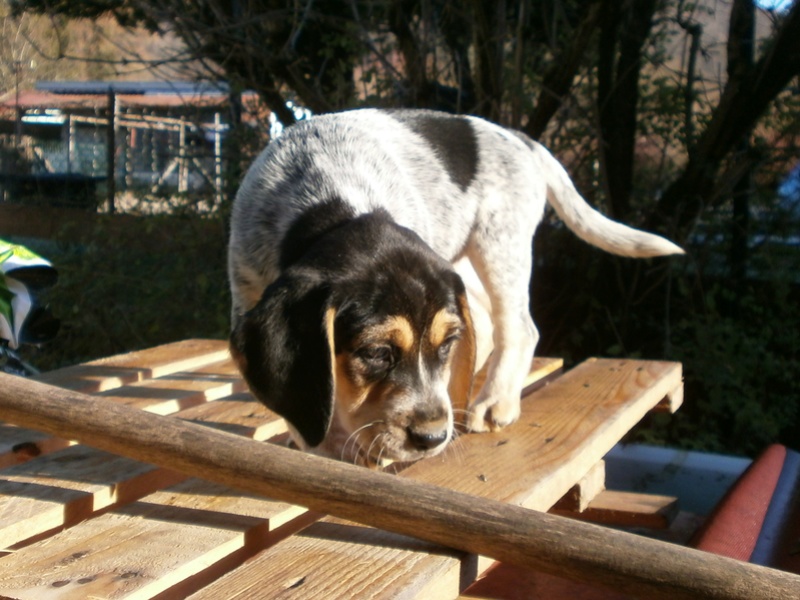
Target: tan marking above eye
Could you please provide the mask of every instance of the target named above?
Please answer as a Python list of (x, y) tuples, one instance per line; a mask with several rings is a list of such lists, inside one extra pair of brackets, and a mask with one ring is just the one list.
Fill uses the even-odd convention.
[(394, 315), (389, 317), (384, 321), (363, 331), (359, 336), (360, 340), (365, 344), (390, 343), (404, 352), (408, 352), (412, 350), (415, 345), (417, 337), (413, 327), (406, 317)]
[(456, 331), (460, 330), (462, 326), (462, 322), (458, 315), (446, 309), (442, 309), (435, 314), (432, 320), (428, 336), (431, 346), (437, 348), (451, 335)]

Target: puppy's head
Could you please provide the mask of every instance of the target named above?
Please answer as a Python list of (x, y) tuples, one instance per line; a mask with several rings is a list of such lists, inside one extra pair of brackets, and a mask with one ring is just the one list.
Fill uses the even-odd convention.
[(415, 234), (392, 223), (387, 216), (379, 213), (356, 218), (319, 239), (267, 289), (259, 303), (235, 322), (231, 338), (231, 350), (254, 395), (289, 422), (299, 446), (310, 449), (321, 444), (333, 425), (345, 432), (344, 443), (357, 446), (367, 463), (384, 458), (405, 462), (440, 453), (452, 436), (455, 416), (467, 408), (474, 368), (475, 341), (463, 283), (452, 267), (429, 249)]

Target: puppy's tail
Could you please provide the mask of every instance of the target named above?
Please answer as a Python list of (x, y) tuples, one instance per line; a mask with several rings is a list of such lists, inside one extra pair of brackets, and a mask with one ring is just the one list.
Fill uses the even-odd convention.
[(678, 254), (685, 254), (682, 249), (665, 238), (627, 226), (607, 218), (588, 204), (579, 193), (561, 164), (541, 145), (534, 143), (532, 149), (541, 165), (541, 172), (547, 176), (548, 201), (558, 215), (577, 236), (587, 242), (613, 254), (638, 258)]

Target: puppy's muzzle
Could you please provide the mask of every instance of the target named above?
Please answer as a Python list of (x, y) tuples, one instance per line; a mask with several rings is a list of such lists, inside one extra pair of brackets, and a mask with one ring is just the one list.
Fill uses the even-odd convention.
[(444, 401), (438, 401), (424, 407), (418, 407), (412, 412), (412, 416), (405, 430), (408, 447), (416, 451), (428, 454), (444, 446), (451, 438), (452, 428), (447, 405)]

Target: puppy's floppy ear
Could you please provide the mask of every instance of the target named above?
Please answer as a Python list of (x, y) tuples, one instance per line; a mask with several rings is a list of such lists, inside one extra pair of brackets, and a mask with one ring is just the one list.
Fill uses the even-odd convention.
[(464, 416), (471, 400), (476, 359), (476, 343), (475, 332), (466, 294), (463, 285), (458, 288), (457, 299), (460, 315), (464, 323), (464, 330), (453, 352), (451, 367), (451, 373), (448, 390), (454, 410), (459, 411), (458, 415)]
[(260, 301), (253, 309), (236, 319), (231, 336), (231, 352), (252, 392), (261, 402), (288, 421), (311, 447), (319, 445), (327, 433), (332, 418), (334, 393), (332, 323), (334, 312), (329, 306), (330, 294), (328, 286), (318, 278), (290, 269), (266, 289)]

